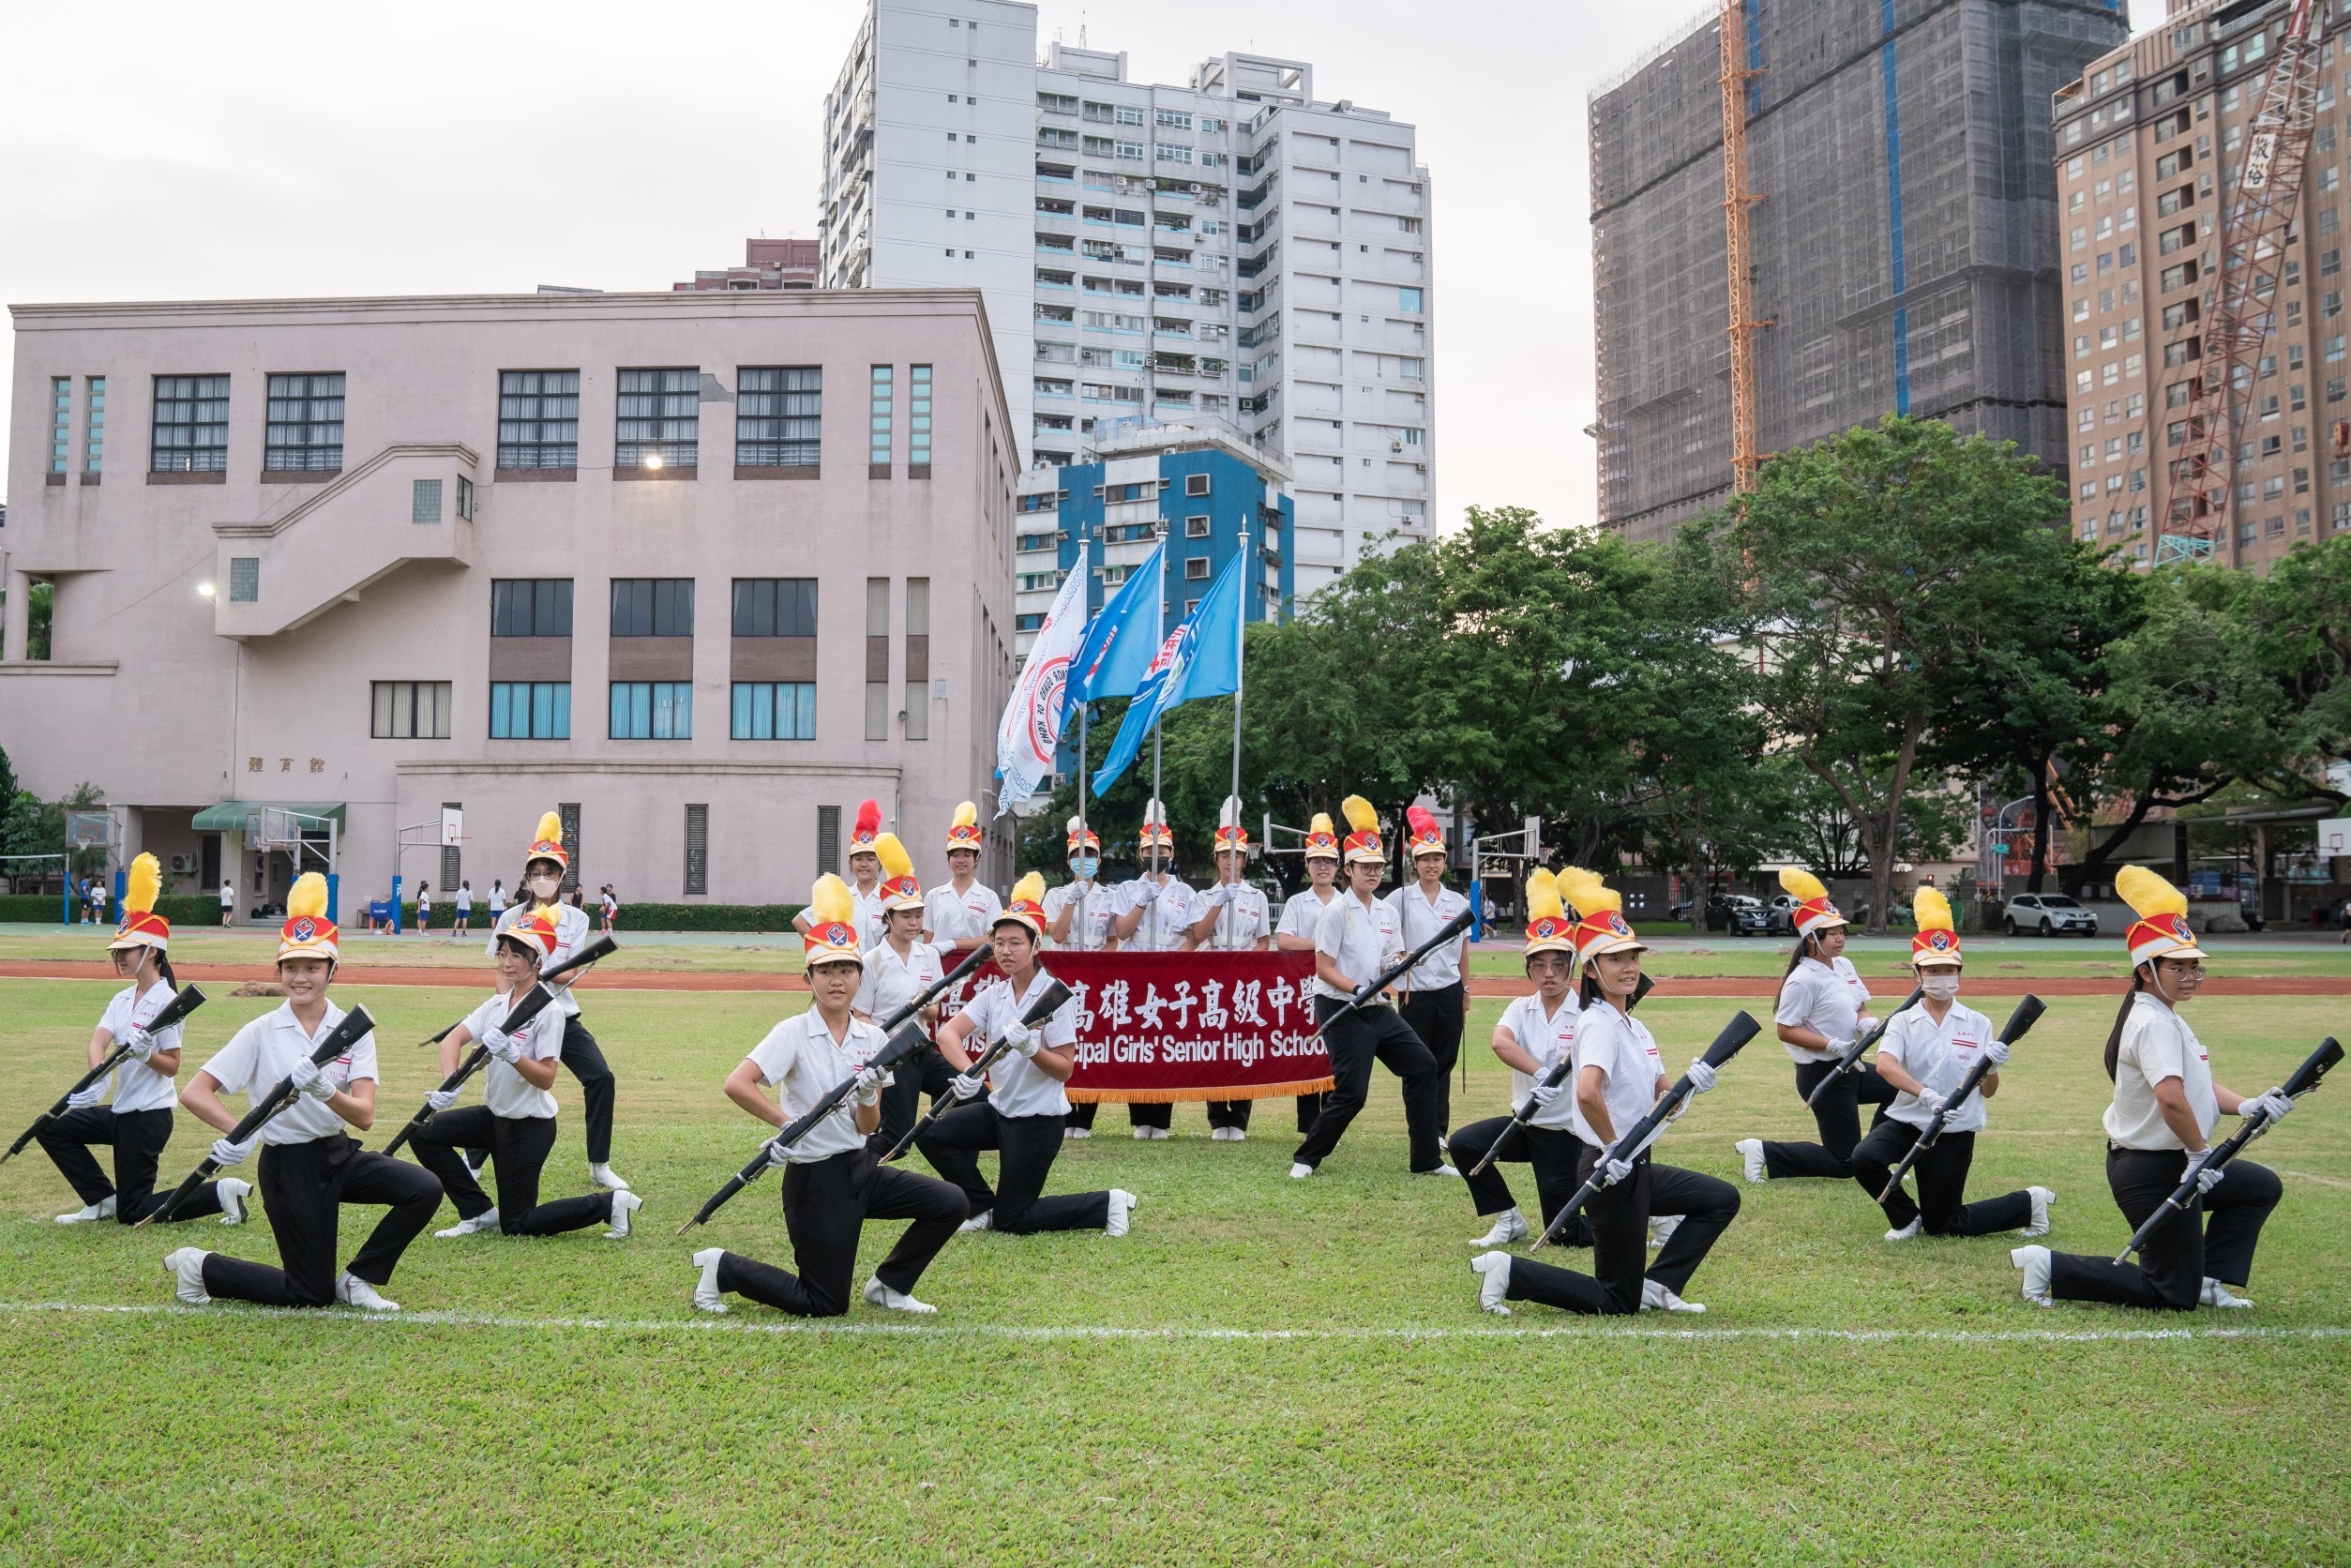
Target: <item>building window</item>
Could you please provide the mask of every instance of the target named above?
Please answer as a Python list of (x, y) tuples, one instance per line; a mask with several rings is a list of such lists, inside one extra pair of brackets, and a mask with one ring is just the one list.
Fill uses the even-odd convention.
[(883, 471), (875, 476), (886, 477), (892, 456), (894, 399), (893, 366), (876, 365), (870, 369), (869, 468)]
[(1398, 308), (1401, 311), (1417, 313), (1424, 309), (1424, 294), (1422, 289), (1417, 287), (1400, 287), (1398, 291)]
[(101, 376), (87, 377), (87, 399), (85, 412), (84, 457), (83, 472), (88, 475), (101, 474), (106, 399), (106, 378)]
[(495, 682), (490, 686), (490, 737), (500, 739), (564, 740), (569, 739), (571, 686), (569, 682)]
[(886, 577), (867, 579), (866, 686), (866, 740), (885, 742), (889, 737), (890, 647), (890, 580)]
[(345, 376), (342, 372), (313, 374), (273, 374), (268, 376), (264, 470), (267, 472), (339, 472), (342, 466)]
[(620, 469), (695, 469), (698, 464), (698, 425), (700, 400), (700, 371), (697, 368), (622, 369), (618, 374), (615, 468)]
[(929, 671), (928, 667), (928, 608), (930, 579), (911, 577), (906, 582), (905, 596), (906, 647), (904, 738), (911, 742), (927, 741)]
[(616, 740), (685, 739), (691, 738), (692, 687), (688, 682), (612, 682), (610, 688), (610, 737)]
[(1185, 536), (1189, 538), (1206, 538), (1211, 536), (1212, 531), (1211, 518), (1206, 515), (1192, 515), (1185, 518)]
[(1205, 556), (1185, 557), (1183, 577), (1188, 580), (1207, 580), (1211, 575), (1211, 560)]
[(474, 520), (475, 509), (475, 485), (468, 478), (460, 475), (457, 479), (457, 514), (460, 519), (470, 521)]
[(70, 457), (70, 425), (72, 396), (72, 377), (52, 377), (53, 396), (53, 446), (50, 473), (62, 475), (68, 470)]
[(708, 806), (704, 804), (687, 804), (685, 807), (685, 853), (683, 893), (687, 896), (701, 896), (708, 894)]
[(683, 638), (694, 635), (694, 579), (616, 579), (611, 580), (610, 636), (617, 638)]
[(731, 738), (737, 740), (815, 740), (814, 683), (736, 682), (732, 684)]
[(816, 468), (821, 464), (821, 367), (745, 367), (738, 369), (736, 451), (737, 466)]
[(155, 404), (151, 468), (156, 473), (206, 473), (226, 472), (230, 377), (223, 375), (161, 375), (155, 377)]
[(258, 602), (259, 557), (233, 557), (230, 563), (230, 602)]
[(382, 739), (449, 739), (453, 685), (447, 682), (372, 682), (371, 686), (372, 710), (371, 737)]
[(820, 874), (838, 875), (840, 868), (840, 807), (836, 805), (822, 805), (818, 807), (816, 842), (817, 868)]
[(492, 583), (492, 637), (568, 637), (572, 635), (572, 580), (495, 580)]
[(571, 470), (577, 467), (580, 371), (574, 369), (501, 371), (497, 465), (500, 470)]
[(815, 579), (759, 579), (733, 580), (732, 635), (736, 637), (811, 637), (817, 636), (818, 585)]
[(932, 456), (932, 405), (933, 368), (928, 365), (910, 366), (909, 477), (918, 477), (927, 475)]
[(443, 481), (436, 478), (412, 481), (412, 523), (436, 524), (442, 520), (443, 504)]

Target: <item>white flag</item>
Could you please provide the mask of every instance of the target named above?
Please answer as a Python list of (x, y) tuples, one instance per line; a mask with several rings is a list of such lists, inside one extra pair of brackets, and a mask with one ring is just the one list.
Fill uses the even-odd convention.
[(1082, 641), (1087, 622), (1089, 543), (1081, 541), (1076, 560), (1029, 652), (999, 726), (1000, 806), (1006, 810), (1037, 792), (1040, 783), (1053, 773), (1057, 748), (1064, 720), (1069, 667)]

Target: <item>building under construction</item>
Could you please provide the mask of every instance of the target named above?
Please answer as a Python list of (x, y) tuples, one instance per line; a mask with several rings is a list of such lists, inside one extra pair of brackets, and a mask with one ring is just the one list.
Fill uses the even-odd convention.
[[(1721, 506), (1733, 489), (1737, 440), (1728, 219), (1748, 223), (1753, 450), (1767, 456), (1900, 411), (2014, 442), (2063, 474), (2070, 451), (2061, 242), (2051, 98), (2129, 37), (2119, 0), (1743, 0), (1665, 42), (1590, 98), (1601, 520), (1635, 538), (1665, 538), (1679, 522)], [(1726, 181), (1725, 132), (1744, 142), (1745, 169)]]

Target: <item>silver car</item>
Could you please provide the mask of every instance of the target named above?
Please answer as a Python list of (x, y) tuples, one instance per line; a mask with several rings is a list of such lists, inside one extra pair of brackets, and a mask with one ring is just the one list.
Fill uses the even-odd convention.
[(2013, 937), (2027, 930), (2043, 937), (2073, 934), (2094, 938), (2100, 929), (2096, 913), (2071, 897), (2057, 894), (2021, 894), (2008, 900), (2001, 924), (2007, 935)]

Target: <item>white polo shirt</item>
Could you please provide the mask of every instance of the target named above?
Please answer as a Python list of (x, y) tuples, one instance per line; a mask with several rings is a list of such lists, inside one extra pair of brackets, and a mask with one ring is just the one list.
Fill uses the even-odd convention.
[[(1016, 1053), (1009, 1053), (990, 1070), (990, 1103), (1000, 1115), (1010, 1117), (1066, 1115), (1069, 1108), (1062, 1083)], [(1040, 966), (1020, 996), (1016, 999), (1009, 980), (996, 979), (963, 1009), (961, 1016), (972, 1021), (963, 1048), (975, 1062), (992, 1040), (1021, 1017), (1029, 1005), (1053, 980)], [(1061, 1051), (1076, 1044), (1077, 1002), (1074, 996), (1052, 1014), (1039, 1031), (1044, 1046)]]
[[(1541, 993), (1525, 994), (1509, 1004), (1500, 1023), (1511, 1032), (1517, 1045), (1537, 1062), (1546, 1072), (1574, 1055), (1581, 1013), (1576, 993), (1571, 989), (1562, 997), (1558, 1012), (1546, 1014)], [(1530, 1124), (1546, 1128), (1570, 1128), (1574, 1114), (1573, 1075), (1548, 1106), (1539, 1108)], [(1510, 1107), (1515, 1112), (1531, 1092), (1537, 1079), (1513, 1067)]]
[[(1376, 899), (1368, 903), (1352, 892), (1343, 892), (1325, 910), (1317, 930), (1317, 952), (1333, 957), (1341, 972), (1358, 988), (1373, 982), (1404, 954), (1397, 933), (1395, 912), (1390, 905)], [(1315, 994), (1338, 1000), (1349, 1000), (1355, 992), (1331, 987), (1317, 973)]]
[(2112, 1102), (2102, 1120), (2109, 1139), (2122, 1148), (2146, 1151), (2178, 1151), (2187, 1147), (2163, 1118), (2153, 1087), (2166, 1078), (2178, 1078), (2200, 1131), (2208, 1138), (2220, 1115), (2208, 1052), (2181, 1016), (2150, 992), (2138, 992), (2119, 1042)]
[(1322, 914), (1328, 904), (1342, 896), (1334, 887), (1332, 899), (1327, 901), (1319, 897), (1317, 890), (1311, 885), (1286, 900), (1274, 935), (1313, 940), (1317, 937)]
[[(1928, 1089), (1949, 1098), (1979, 1060), (1987, 1043), (1997, 1036), (1988, 1018), (1954, 1002), (1941, 1024), (1935, 1024), (1922, 1003), (1895, 1015), (1879, 1041), (1878, 1055), (1896, 1063)], [(1979, 1131), (1987, 1124), (1987, 1108), (1980, 1090), (1945, 1118), (1944, 1131), (1965, 1133)], [(1933, 1119), (1914, 1093), (1900, 1092), (1887, 1112), (1890, 1118), (1923, 1129)]]
[[(1858, 1020), (1870, 1000), (1870, 993), (1851, 961), (1840, 956), (1831, 965), (1806, 956), (1786, 978), (1774, 1014), (1775, 1023), (1816, 1030), (1831, 1042), (1853, 1040), (1858, 1031)], [(1783, 1041), (1788, 1058), (1799, 1064), (1837, 1061), (1835, 1052), (1815, 1051)]]
[[(1198, 917), (1192, 888), (1170, 874), (1154, 901), (1145, 910), (1133, 934), (1121, 940), (1122, 951), (1175, 951), (1181, 949), (1192, 921)], [(1144, 879), (1138, 878), (1124, 886), (1125, 901), (1121, 913), (1132, 912), (1141, 902)]]
[(921, 942), (910, 942), (908, 954), (902, 957), (886, 939), (866, 949), (863, 976), (852, 1004), (855, 1011), (867, 1015), (878, 1025), (942, 978), (944, 972), (937, 949)]
[[(482, 1070), (485, 1104), (494, 1116), (510, 1119), (552, 1119), (558, 1114), (554, 1093), (533, 1086), (511, 1065), (492, 1056)], [(550, 1004), (538, 1012), (515, 1040), (523, 1054), (536, 1061), (560, 1061), (565, 1018)], [(501, 992), (485, 1001), (466, 1018), (462, 1026), (475, 1042), (503, 1023), (521, 996)]]
[[(113, 1070), (113, 1091), (112, 1108), (119, 1114), (173, 1109), (176, 1103), (173, 1077), (133, 1058), (127, 1058)], [(128, 1030), (151, 1019), (173, 1000), (176, 992), (158, 979), (142, 997), (133, 988), (125, 988), (110, 1000), (98, 1024), (118, 1046)], [(168, 1052), (180, 1048), (184, 1025), (174, 1024), (154, 1037), (156, 1049)]]
[(455, 897), (455, 906), (459, 915), (471, 915), (473, 897), (469, 888), (461, 887)]
[[(1230, 899), (1219, 911), (1205, 945), (1206, 949), (1230, 951), (1254, 949), (1258, 942), (1270, 939), (1272, 932), (1268, 899), (1261, 889), (1244, 882), (1238, 884)], [(1206, 911), (1205, 899), (1213, 894), (1213, 888), (1195, 894), (1192, 913), (1195, 924)]]
[[(776, 1088), (787, 1126), (812, 1109), (825, 1093), (856, 1072), (886, 1041), (878, 1027), (851, 1018), (844, 1041), (836, 1041), (813, 1004), (806, 1012), (776, 1024), (746, 1058), (758, 1069), (763, 1085)], [(865, 1138), (854, 1126), (855, 1096), (846, 1096), (787, 1153), (790, 1163), (810, 1164), (864, 1148)]]
[[(1603, 1097), (1614, 1133), (1620, 1138), (1652, 1108), (1658, 1099), (1657, 1081), (1662, 1075), (1661, 1052), (1646, 1026), (1605, 1002), (1580, 1014), (1575, 1042), (1576, 1079), (1586, 1067), (1598, 1067), (1603, 1076)], [(1578, 1103), (1572, 1111), (1571, 1127), (1580, 1139), (1595, 1148), (1608, 1143), (1589, 1124)], [(1665, 1129), (1662, 1123), (1640, 1146), (1649, 1148)], [(1619, 1153), (1628, 1159), (1640, 1151)]]
[[(567, 903), (554, 906), (556, 912), (557, 945), (539, 964), (540, 973), (569, 959), (593, 935), (592, 922), (584, 910)], [(491, 957), (496, 957), (499, 935), (527, 917), (533, 910), (527, 899), (517, 902), (498, 916), (484, 950)], [(580, 1005), (568, 988), (554, 989), (550, 1011), (557, 1011), (565, 1018), (579, 1016)]]
[[(227, 1093), (244, 1094), (250, 1102), (264, 1097), (292, 1072), (296, 1060), (308, 1058), (345, 1017), (345, 1011), (329, 1002), (315, 1033), (306, 1033), (293, 1014), (290, 1001), (248, 1023), (203, 1067)], [(269, 1145), (292, 1145), (344, 1133), (345, 1123), (331, 1108), (307, 1094), (295, 1093), (287, 1108), (264, 1125), (261, 1137)], [(371, 1031), (321, 1070), (338, 1092), (355, 1082), (377, 1078), (376, 1042)]]
[[(1442, 885), (1434, 900), (1429, 899), (1416, 881), (1394, 891), (1385, 901), (1396, 912), (1399, 921), (1399, 941), (1404, 951), (1409, 952), (1436, 936), (1445, 926), (1469, 908), (1465, 897)], [(1440, 989), (1462, 982), (1461, 958), (1466, 933), (1435, 950), (1408, 974), (1403, 985), (1409, 990)]]
[(1083, 900), (1078, 913), (1072, 914), (1067, 937), (1055, 944), (1068, 950), (1101, 951), (1109, 944), (1111, 924), (1124, 908), (1122, 889), (1108, 886), (1097, 881), (1089, 883), (1066, 882), (1048, 889), (1043, 900), (1048, 931), (1065, 908), (1080, 897), (1081, 888)]
[(929, 889), (925, 897), (925, 940), (942, 950), (962, 940), (987, 941), (992, 921), (1002, 912), (1002, 904), (994, 890), (975, 880), (969, 889), (959, 895), (950, 882)]

